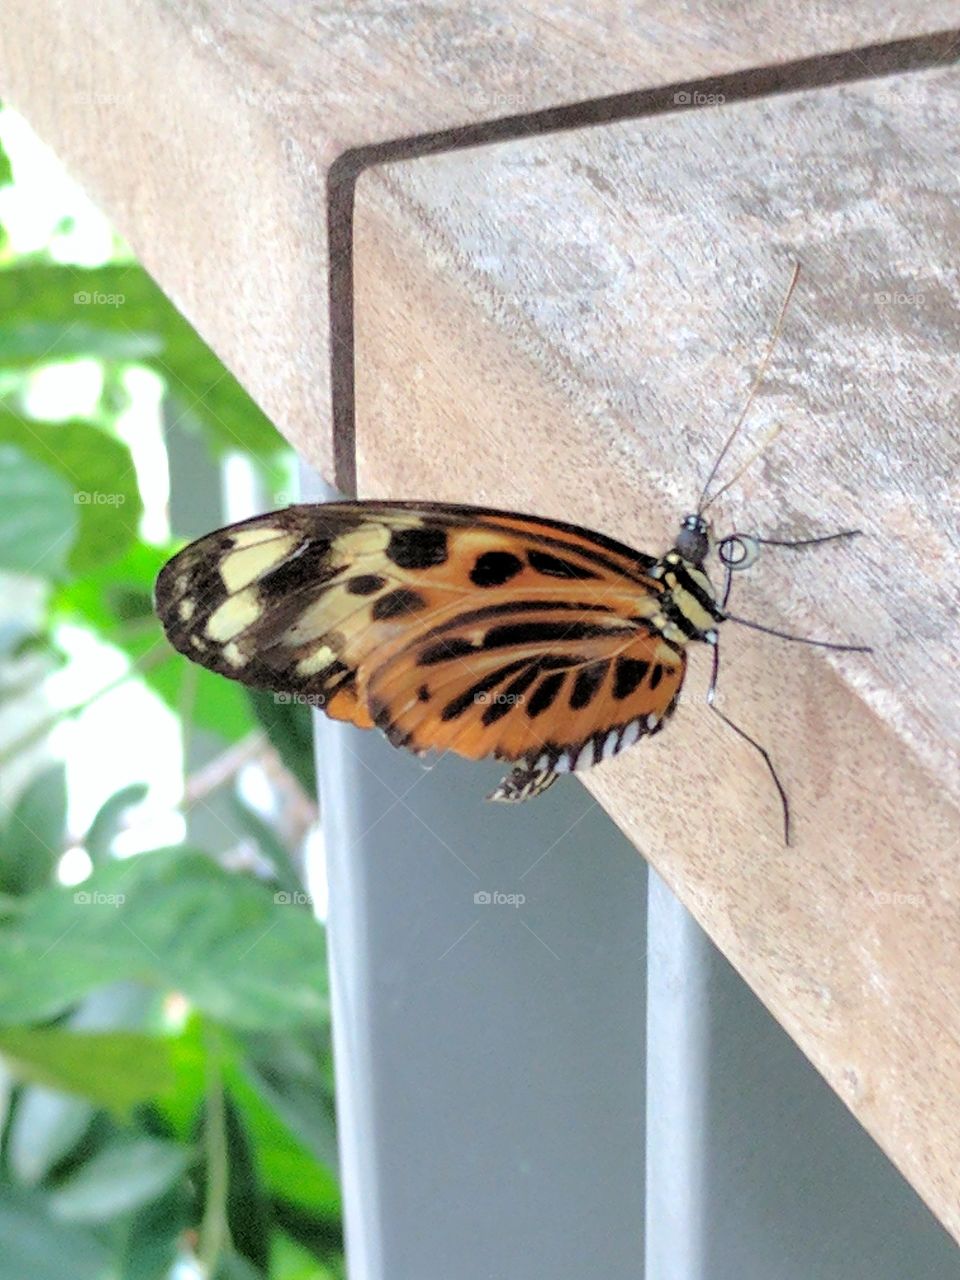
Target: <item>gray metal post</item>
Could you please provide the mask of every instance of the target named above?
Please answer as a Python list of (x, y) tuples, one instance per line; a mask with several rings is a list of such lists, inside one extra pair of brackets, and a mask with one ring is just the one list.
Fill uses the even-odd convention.
[(651, 872), (648, 915), (648, 1137), (646, 1247), (646, 1280), (925, 1280), (953, 1280), (960, 1272), (958, 1248), (902, 1177), (659, 878)]
[(330, 891), (329, 926), (342, 1174), (351, 1280), (580, 1280), (588, 1272), (612, 1280), (638, 1280), (643, 1259), (645, 872), (642, 860), (577, 781), (565, 780), (541, 799), (522, 806), (489, 805), (484, 799), (504, 770), (445, 758), (430, 771), (374, 734), (317, 719), (318, 768)]

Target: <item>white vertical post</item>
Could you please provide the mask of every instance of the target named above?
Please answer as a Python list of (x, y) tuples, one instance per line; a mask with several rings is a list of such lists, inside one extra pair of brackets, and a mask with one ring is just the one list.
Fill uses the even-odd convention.
[(709, 1120), (704, 1087), (707, 1078), (709, 979), (709, 944), (704, 933), (656, 873), (651, 871), (648, 878), (647, 1112), (646, 1219), (646, 1280), (705, 1280), (705, 1204), (703, 1142)]

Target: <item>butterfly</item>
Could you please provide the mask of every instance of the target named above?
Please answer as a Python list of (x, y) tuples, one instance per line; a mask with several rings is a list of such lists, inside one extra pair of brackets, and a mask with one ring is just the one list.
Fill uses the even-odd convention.
[[(247, 685), (302, 697), (334, 719), (381, 729), (393, 745), (415, 752), (448, 751), (470, 759), (497, 758), (513, 766), (490, 798), (518, 802), (544, 792), (561, 774), (585, 771), (664, 728), (679, 702), (690, 644), (703, 643), (713, 649), (714, 669), (707, 701), (726, 723), (762, 753), (779, 792), (789, 841), (788, 799), (767, 752), (715, 706), (719, 625), (730, 619), (787, 639), (806, 640), (730, 614), (726, 608), (732, 573), (753, 563), (761, 545), (800, 546), (854, 535), (853, 530), (795, 543), (736, 533), (717, 540), (704, 511), (732, 482), (706, 496), (719, 466), (745, 415), (746, 407), (704, 486), (696, 511), (684, 517), (672, 547), (656, 557), (574, 524), (492, 508), (425, 502), (350, 501), (295, 505), (215, 531), (185, 547), (164, 566), (156, 584), (156, 608), (172, 646), (197, 663)], [(705, 563), (716, 552), (725, 573), (724, 590), (715, 591)], [(844, 650), (863, 647), (806, 641)]]

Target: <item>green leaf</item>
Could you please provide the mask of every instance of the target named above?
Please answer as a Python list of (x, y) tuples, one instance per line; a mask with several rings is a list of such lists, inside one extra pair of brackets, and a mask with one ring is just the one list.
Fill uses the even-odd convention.
[(339, 1222), (320, 1218), (305, 1212), (297, 1206), (281, 1201), (275, 1201), (273, 1205), (274, 1223), (300, 1245), (324, 1263), (335, 1267), (342, 1258), (343, 1245), (342, 1230)]
[(69, 557), (69, 566), (74, 573), (82, 574), (99, 565), (113, 562), (136, 540), (142, 505), (130, 451), (122, 442), (94, 425), (76, 420), (59, 423), (27, 422), (14, 414), (0, 413), (0, 445), (12, 445), (33, 457), (37, 462), (61, 475), (72, 487), (72, 498), (79, 521), (79, 532)]
[(4, 662), (17, 659), (32, 642), (42, 644), (44, 638), (38, 635), (25, 619), (13, 617), (0, 620), (0, 662)]
[(261, 1274), (267, 1274), (269, 1255), (269, 1220), (268, 1205), (260, 1185), (253, 1145), (246, 1131), (242, 1117), (232, 1099), (227, 1095), (225, 1102), (228, 1168), (227, 1219), (230, 1238), (236, 1251), (255, 1267)]
[(319, 1163), (300, 1134), (290, 1127), (289, 1119), (280, 1117), (277, 1112), (252, 1085), (241, 1062), (231, 1061), (226, 1064), (226, 1076), (231, 1096), (241, 1111), (256, 1148), (261, 1179), (269, 1192), (321, 1217), (336, 1221), (340, 1213), (340, 1195), (335, 1173), (335, 1152), (327, 1163)]
[(52, 1214), (64, 1221), (94, 1223), (103, 1222), (149, 1203), (165, 1192), (182, 1177), (192, 1159), (189, 1150), (177, 1144), (152, 1138), (143, 1137), (131, 1140), (122, 1140), (104, 1148), (83, 1164), (48, 1196)]
[(342, 1264), (342, 1256), (337, 1255), (334, 1263), (329, 1266), (319, 1264), (316, 1258), (281, 1232), (274, 1232), (271, 1256), (271, 1280), (345, 1280), (345, 1271)]
[(0, 141), (0, 187), (10, 185), (13, 181), (13, 176), (12, 167), (8, 156)]
[(20, 1080), (73, 1094), (106, 1108), (123, 1117), (137, 1103), (168, 1091), (174, 1084), (169, 1045), (163, 1038), (131, 1031), (75, 1032), (52, 1028), (20, 1028), (0, 1029), (0, 1052), (14, 1076)]
[(58, 1162), (74, 1149), (88, 1129), (94, 1113), (90, 1104), (78, 1098), (42, 1088), (35, 1087), (22, 1090), (9, 1130), (7, 1156), (11, 1170), (22, 1185), (37, 1186)]
[(40, 576), (56, 577), (63, 574), (77, 536), (79, 519), (72, 489), (55, 470), (36, 461), (27, 451), (7, 443), (0, 443), (0, 569)]
[(47, 884), (63, 850), (66, 815), (66, 783), (64, 767), (60, 764), (50, 767), (30, 782), (15, 804), (0, 839), (0, 891), (13, 895), (27, 894)]
[(51, 1219), (46, 1198), (38, 1193), (4, 1186), (0, 1195), (0, 1238), (3, 1242), (3, 1270), (13, 1280), (55, 1280), (104, 1280), (110, 1260), (106, 1247), (91, 1231)]
[(301, 1037), (246, 1033), (237, 1037), (244, 1050), (239, 1064), (250, 1083), (316, 1160), (333, 1170), (337, 1168), (337, 1144), (332, 1093), (321, 1054), (330, 1050), (318, 1044), (319, 1036)]
[[(212, 730), (228, 743), (240, 741), (255, 727), (243, 686), (195, 664), (169, 648), (169, 657), (144, 671), (145, 681), (172, 710), (196, 727)], [(152, 640), (144, 639), (125, 647), (130, 651), (155, 652), (158, 643), (168, 647), (158, 623), (156, 636)]]
[(246, 693), (252, 705), (257, 718), (272, 744), (277, 750), (284, 764), (297, 779), (306, 794), (312, 797), (316, 792), (316, 781), (313, 745), (313, 724), (310, 708), (302, 703), (278, 700), (283, 696), (264, 690), (246, 689)]
[[(156, 344), (153, 349), (127, 352), (117, 358), (142, 360), (165, 379), (176, 413), (198, 423), (209, 443), (217, 449), (241, 449), (268, 459), (287, 447), (267, 418), (142, 268), (132, 263), (115, 263), (85, 270), (40, 261), (0, 270), (0, 314), (6, 318), (0, 341), (0, 361), (34, 363), (41, 357), (35, 340), (32, 352), (24, 349), (24, 334), (34, 335), (36, 326), (48, 326), (58, 344), (57, 353), (62, 355), (72, 348), (78, 355), (91, 353), (90, 334), (99, 334), (102, 340), (122, 339), (135, 344)], [(77, 337), (78, 320), (87, 332)]]
[[(63, 362), (76, 358), (98, 358), (112, 361), (143, 362), (159, 355), (163, 348), (162, 340), (155, 334), (97, 328), (90, 324), (70, 322), (50, 323), (26, 321), (7, 325), (0, 332), (0, 365), (30, 367), (42, 362)], [(28, 268), (37, 273), (49, 269), (43, 264)], [(0, 273), (0, 292), (2, 292), (3, 276), (11, 272)]]
[[(123, 646), (122, 631), (132, 623), (149, 619), (156, 623), (152, 606), (153, 583), (170, 553), (138, 540), (131, 544), (110, 566), (100, 566), (77, 578), (56, 587), (51, 598), (51, 608), (57, 617), (89, 623), (104, 640)], [(155, 637), (161, 633), (157, 622)]]
[(157, 1109), (163, 1116), (171, 1131), (185, 1141), (195, 1133), (197, 1119), (203, 1103), (207, 1084), (207, 1036), (203, 1018), (194, 1012), (188, 1017), (180, 1033), (171, 1043), (173, 1064), (176, 1084), (171, 1093), (157, 1100)]
[(263, 1280), (264, 1273), (251, 1264), (247, 1259), (232, 1250), (226, 1250), (219, 1260), (214, 1275), (214, 1280)]
[(205, 856), (182, 848), (149, 854), (99, 867), (81, 887), (49, 889), (24, 900), (20, 914), (0, 929), (0, 1023), (26, 1023), (57, 1015), (88, 991), (119, 978), (134, 978), (165, 991), (180, 990), (195, 1006), (225, 1024), (257, 1030), (326, 1022), (327, 1004), (323, 930), (309, 915), (275, 900), (273, 889), (246, 877), (229, 874)]
[[(251, 1082), (245, 1059), (248, 1036), (221, 1037), (224, 1079), (230, 1095), (242, 1115), (244, 1124), (256, 1151), (260, 1179), (271, 1196), (283, 1198), (321, 1217), (336, 1221), (340, 1212), (340, 1197), (336, 1176), (326, 1164), (320, 1164), (293, 1125), (302, 1119), (309, 1130), (313, 1116), (304, 1119), (302, 1112), (292, 1111), (283, 1119)], [(185, 1139), (194, 1131), (194, 1121), (203, 1101), (206, 1077), (206, 1047), (201, 1019), (194, 1015), (172, 1043), (177, 1084), (175, 1091), (159, 1101), (159, 1108), (175, 1133)], [(318, 1105), (328, 1108), (333, 1095), (326, 1059), (321, 1066), (318, 1055), (316, 1073), (311, 1079), (321, 1097)], [(291, 1033), (254, 1037), (258, 1053), (282, 1055)], [(297, 1031), (295, 1043), (300, 1052), (302, 1041), (328, 1043), (328, 1032), (325, 1028), (310, 1033), (305, 1029)], [(321, 1122), (327, 1126), (320, 1140), (324, 1150), (333, 1160), (332, 1133), (328, 1112)], [(318, 1135), (310, 1132), (311, 1146)]]
[(112, 843), (117, 834), (123, 829), (123, 820), (129, 810), (143, 801), (149, 791), (146, 783), (133, 783), (117, 792), (106, 800), (96, 814), (84, 839), (83, 844), (92, 862), (96, 864), (108, 861), (112, 855)]
[(227, 798), (239, 828), (254, 840), (262, 856), (272, 864), (277, 885), (291, 895), (303, 895), (303, 880), (294, 863), (290, 853), (279, 837), (266, 822), (235, 793), (229, 793)]
[[(87, 1131), (96, 1114), (92, 1105), (84, 1100), (37, 1086), (20, 1087), (18, 1102), (8, 1129), (8, 1160), (19, 1181), (26, 1185), (38, 1185), (62, 1159), (72, 1151)], [(119, 983), (103, 987), (85, 998), (58, 1029), (78, 1033), (138, 1029), (143, 1022), (151, 1018), (151, 1007), (157, 1002), (154, 995), (133, 983)], [(166, 1042), (171, 1053), (176, 1040), (170, 1037)], [(158, 1101), (164, 1101), (164, 1095), (158, 1095)]]
[(188, 1204), (181, 1185), (175, 1185), (156, 1200), (142, 1207), (133, 1217), (120, 1259), (118, 1280), (169, 1280), (177, 1254), (180, 1234), (188, 1224)]

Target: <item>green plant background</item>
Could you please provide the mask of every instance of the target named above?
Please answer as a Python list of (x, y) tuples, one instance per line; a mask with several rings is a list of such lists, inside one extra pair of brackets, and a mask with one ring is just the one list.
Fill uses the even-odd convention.
[[(146, 791), (137, 782), (105, 800), (85, 833), (69, 833), (64, 767), (44, 748), (50, 734), (89, 705), (90, 696), (55, 711), (0, 747), (0, 766), (41, 760), (0, 807), (0, 1233), (3, 1275), (29, 1280), (156, 1280), (204, 1275), (222, 1280), (306, 1280), (343, 1275), (324, 935), (300, 891), (303, 842), (232, 796), (232, 816), (249, 849), (241, 870), (217, 848), (197, 847), (188, 821), (185, 843), (117, 858), (113, 842)], [(23, 676), (41, 683), (64, 664), (57, 632), (66, 622), (127, 655), (131, 669), (116, 681), (141, 680), (217, 752), (259, 739), (272, 748), (285, 793), (312, 804), (311, 730), (304, 707), (274, 705), (187, 663), (166, 646), (151, 607), (153, 579), (177, 542), (162, 546), (141, 536), (138, 471), (116, 424), (124, 403), (124, 373), (139, 365), (161, 376), (169, 435), (184, 431), (209, 455), (243, 452), (269, 489), (283, 473), (284, 445), (266, 418), (140, 267), (118, 246), (117, 259), (92, 268), (57, 262), (48, 251), (16, 257), (0, 227), (0, 570), (10, 602), (36, 601), (32, 619), (0, 626), (0, 703), (24, 693)], [(50, 422), (30, 415), (27, 381), (46, 365), (93, 358), (103, 363), (103, 391), (95, 411), (83, 419)], [(67, 848), (85, 850), (91, 869), (86, 879), (66, 886), (57, 875)], [(83, 296), (122, 295), (123, 305), (85, 305)], [(0, 149), (0, 187), (16, 179)], [(90, 493), (122, 495), (102, 504), (83, 500)]]

